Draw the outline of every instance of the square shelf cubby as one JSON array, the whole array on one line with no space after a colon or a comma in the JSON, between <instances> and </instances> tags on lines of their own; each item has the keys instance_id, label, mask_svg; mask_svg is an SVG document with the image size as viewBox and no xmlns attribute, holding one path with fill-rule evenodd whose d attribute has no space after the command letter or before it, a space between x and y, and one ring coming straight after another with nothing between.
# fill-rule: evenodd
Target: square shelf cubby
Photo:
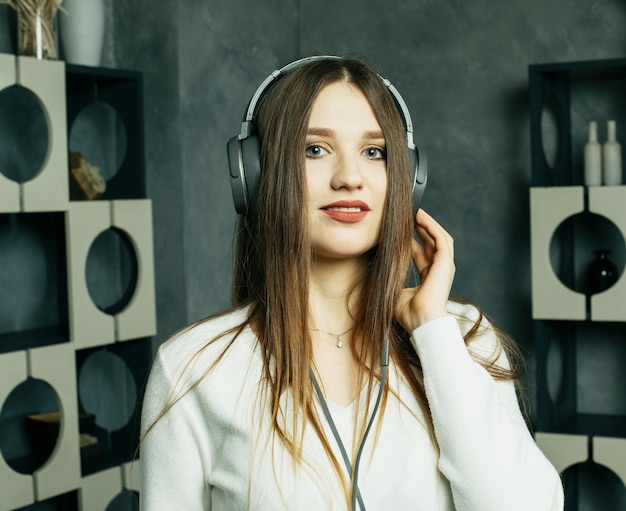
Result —
<instances>
[{"instance_id":1,"label":"square shelf cubby","mask_svg":"<svg viewBox=\"0 0 626 511\"><path fill-rule=\"evenodd\" d=\"M91 431L83 433L91 437L91 441L81 453L82 476L132 462L138 453L140 425L139 419L144 388L152 358L150 339L138 339L131 341L76 351L77 381L79 404L79 411L93 416L95 420Z\"/></svg>"},{"instance_id":2,"label":"square shelf cubby","mask_svg":"<svg viewBox=\"0 0 626 511\"><path fill-rule=\"evenodd\" d=\"M0 298L0 353L60 343L69 342L68 292L66 266L66 240L64 213L15 213L11 214L0 214L0 289L4 290Z\"/></svg>"},{"instance_id":3,"label":"square shelf cubby","mask_svg":"<svg viewBox=\"0 0 626 511\"><path fill-rule=\"evenodd\" d=\"M107 187L100 198L109 200L124 199L140 199L146 197L145 186L143 114L143 84L141 72L66 64L67 126L70 155L79 153L92 167L97 167Z\"/></svg>"}]
</instances>

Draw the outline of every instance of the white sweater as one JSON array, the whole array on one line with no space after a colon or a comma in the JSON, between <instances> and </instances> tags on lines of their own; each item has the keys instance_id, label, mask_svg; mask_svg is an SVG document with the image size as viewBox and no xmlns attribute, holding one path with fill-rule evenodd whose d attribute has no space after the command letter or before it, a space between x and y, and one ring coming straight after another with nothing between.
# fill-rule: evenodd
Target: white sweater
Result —
<instances>
[{"instance_id":1,"label":"white sweater","mask_svg":"<svg viewBox=\"0 0 626 511\"><path fill-rule=\"evenodd\" d=\"M450 303L450 316L424 324L413 332L412 340L423 366L424 380L438 447L433 442L420 406L391 362L389 370L389 385L398 392L403 404L391 393L374 451L375 430L369 435L359 468L359 488L367 511L562 511L563 493L559 475L536 446L521 415L513 383L495 381L469 354L461 335L472 325L458 316L477 318L474 307ZM304 435L305 457L312 465L295 468L278 439L272 444L267 442L269 427L258 393L263 364L256 337L247 327L205 379L158 421L141 444L142 481L140 502L142 511L200 510L223 511L263 510L326 511L347 509L342 488L317 436L309 427ZM143 431L158 417L170 397L197 380L231 341L230 335L212 344L190 364L191 357L205 342L246 319L245 309L202 323L175 336L160 347L148 382L142 414ZM351 453L355 406L328 405L347 451ZM489 357L499 347L492 329L487 328L469 345L472 351ZM333 449L337 447L329 427L325 432ZM508 364L503 354L499 364Z\"/></svg>"}]
</instances>

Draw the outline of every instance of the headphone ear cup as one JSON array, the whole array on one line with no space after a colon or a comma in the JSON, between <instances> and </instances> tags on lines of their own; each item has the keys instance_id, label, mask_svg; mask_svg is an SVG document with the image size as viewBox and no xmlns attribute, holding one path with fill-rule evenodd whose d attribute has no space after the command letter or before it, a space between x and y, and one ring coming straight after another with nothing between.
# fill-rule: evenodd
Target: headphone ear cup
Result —
<instances>
[{"instance_id":1,"label":"headphone ear cup","mask_svg":"<svg viewBox=\"0 0 626 511\"><path fill-rule=\"evenodd\" d=\"M244 139L240 139L236 136L230 139L227 145L228 161L230 172L231 190L236 211L240 214L246 214L248 211L256 196L261 172L260 163L260 143L257 136L253 135Z\"/></svg>"},{"instance_id":2,"label":"headphone ear cup","mask_svg":"<svg viewBox=\"0 0 626 511\"><path fill-rule=\"evenodd\" d=\"M235 209L238 214L245 214L247 207L247 200L246 193L245 178L241 153L241 144L238 136L234 136L227 142L227 151L231 189Z\"/></svg>"},{"instance_id":3,"label":"headphone ear cup","mask_svg":"<svg viewBox=\"0 0 626 511\"><path fill-rule=\"evenodd\" d=\"M409 148L409 154L410 168L412 169L413 177L412 203L413 209L413 217L414 219L422 204L424 192L426 187L427 180L428 162L425 153L420 153L417 148Z\"/></svg>"}]
</instances>

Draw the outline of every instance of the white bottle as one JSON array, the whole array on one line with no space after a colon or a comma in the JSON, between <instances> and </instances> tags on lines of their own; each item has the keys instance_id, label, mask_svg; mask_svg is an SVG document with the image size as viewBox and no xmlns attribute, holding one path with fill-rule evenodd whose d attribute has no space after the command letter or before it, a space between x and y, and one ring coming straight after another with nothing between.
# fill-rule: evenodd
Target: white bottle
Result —
<instances>
[{"instance_id":1,"label":"white bottle","mask_svg":"<svg viewBox=\"0 0 626 511\"><path fill-rule=\"evenodd\" d=\"M617 186L622 184L622 165L621 146L616 138L616 122L610 119L607 123L607 141L602 145L603 153L603 185Z\"/></svg>"},{"instance_id":2,"label":"white bottle","mask_svg":"<svg viewBox=\"0 0 626 511\"><path fill-rule=\"evenodd\" d=\"M602 149L597 137L597 122L590 122L588 129L588 140L584 148L584 182L586 186L598 186L602 184Z\"/></svg>"}]
</instances>

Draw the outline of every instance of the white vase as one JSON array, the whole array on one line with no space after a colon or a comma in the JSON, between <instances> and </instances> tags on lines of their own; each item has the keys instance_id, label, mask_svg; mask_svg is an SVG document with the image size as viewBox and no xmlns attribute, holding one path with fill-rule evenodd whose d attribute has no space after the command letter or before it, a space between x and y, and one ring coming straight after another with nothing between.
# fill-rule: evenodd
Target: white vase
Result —
<instances>
[{"instance_id":1,"label":"white vase","mask_svg":"<svg viewBox=\"0 0 626 511\"><path fill-rule=\"evenodd\" d=\"M603 185L617 186L622 184L622 163L621 146L616 138L616 123L613 119L607 122L607 139L603 146Z\"/></svg>"},{"instance_id":2,"label":"white vase","mask_svg":"<svg viewBox=\"0 0 626 511\"><path fill-rule=\"evenodd\" d=\"M99 66L101 62L105 23L105 17L104 0L63 0L62 9L59 13L60 36L66 61L70 63L92 66Z\"/></svg>"},{"instance_id":3,"label":"white vase","mask_svg":"<svg viewBox=\"0 0 626 511\"><path fill-rule=\"evenodd\" d=\"M586 186L598 186L602 184L602 150L597 137L597 122L590 122L588 129L588 140L584 148L584 182Z\"/></svg>"}]
</instances>

